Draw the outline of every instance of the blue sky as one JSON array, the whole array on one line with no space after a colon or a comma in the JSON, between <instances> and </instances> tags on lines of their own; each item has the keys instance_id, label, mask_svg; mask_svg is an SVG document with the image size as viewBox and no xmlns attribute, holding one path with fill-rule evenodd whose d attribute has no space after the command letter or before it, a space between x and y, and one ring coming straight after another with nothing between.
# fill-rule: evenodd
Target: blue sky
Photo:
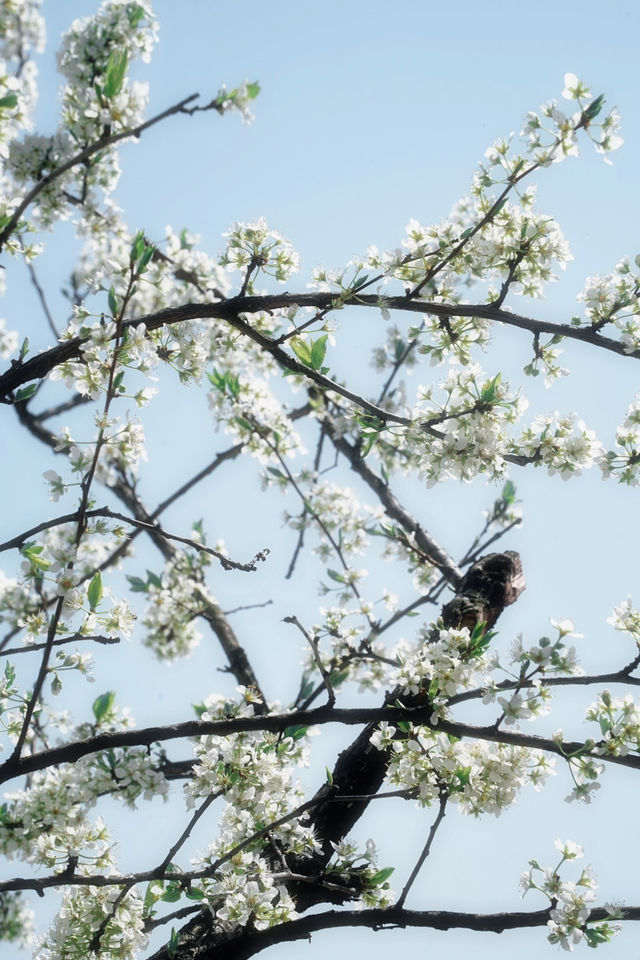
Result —
<instances>
[{"instance_id":1,"label":"blue sky","mask_svg":"<svg viewBox=\"0 0 640 960\"><path fill-rule=\"evenodd\" d=\"M137 76L151 82L151 114L198 90L206 98L246 77L261 83L254 124L246 128L237 116L174 118L122 150L123 179L116 195L133 226L160 240L166 224L200 233L211 252L223 246L220 235L234 221L262 216L293 241L302 257L302 271L286 288L304 289L312 265L338 266L373 242L383 249L399 246L406 220L437 221L467 189L476 163L495 138L519 129L524 112L561 93L564 73L571 70L621 109L625 142L610 168L584 144L583 155L539 175L539 207L557 217L576 257L543 302L509 301L510 308L561 323L578 310L574 299L588 274L608 272L622 255L639 252L640 75L637 64L640 7L630 2L541 2L531 5L461 0L453 6L409 0L314 4L280 0L270 3L155 0L161 38L150 66L140 66ZM567 484L536 471L514 473L526 523L507 545L523 553L529 589L500 623L505 636L528 631L530 640L548 628L548 616L571 617L585 637L580 650L592 670L614 667L624 658L624 643L603 621L630 592L640 604L636 547L640 533L636 493L590 475ZM545 795L524 795L522 804L493 822L450 816L421 881L421 896L411 906L477 909L521 909L515 885L530 856L552 863L556 835L581 841L600 878L602 896L638 902L636 808L628 775L608 773L596 804L589 808L561 803L570 786L561 769ZM532 402L544 409L578 410L606 443L639 386L636 361L602 356L578 344L567 346L564 361L575 373L550 391L531 383ZM546 948L542 931L499 937L407 931L375 934L360 931L316 934L312 943L272 948L264 958L320 958L329 950L340 960L362 944L373 960L393 950L443 950L454 960L473 952L477 959L540 955ZM194 414L186 431L183 410L168 402L158 413L150 443L152 469L160 478L152 502L172 487L190 462L197 468L224 438L204 436L205 415ZM405 494L433 534L455 553L465 547L468 519L492 501L497 491L475 484ZM94 0L44 0L49 34L39 118L44 131L55 126L56 86L51 56L57 36L70 20L96 10ZM408 872L418 842L405 826L410 820L425 837L429 818L398 808L403 829L378 838L374 811L367 826L385 854ZM172 712L171 684L182 693L207 660L177 668L170 683L165 667L152 671L149 717ZM35 472L21 479L18 519L28 524L50 510L29 448L23 459ZM485 368L519 370L527 360L526 338L506 330ZM10 328L16 315L37 315L32 290L10 279L4 310ZM38 268L62 317L64 309L56 295L64 253L59 244L44 255ZM616 943L603 949L610 958L630 956L640 943L640 932L629 926ZM120 676L123 702L134 695L143 661L133 655L131 676ZM362 318L348 316L346 336L354 357L363 332ZM548 722L580 737L583 724L569 713ZM273 653L267 641L251 649L258 666L267 669ZM175 428L183 434L180 455L166 449L165 434ZM193 520L193 510L179 507L171 515L171 530ZM50 342L40 319L30 334L37 348ZM166 810L158 804L147 821L162 832ZM253 549L252 531L236 529L235 544ZM352 375L366 380L367 354ZM277 568L260 589L277 589ZM13 515L1 525L10 535L17 520ZM12 457L19 437L12 434L7 445ZM531 894L525 910L543 906ZM224 510L232 518L235 507L225 499ZM124 851L133 860L142 845Z\"/></svg>"}]
</instances>

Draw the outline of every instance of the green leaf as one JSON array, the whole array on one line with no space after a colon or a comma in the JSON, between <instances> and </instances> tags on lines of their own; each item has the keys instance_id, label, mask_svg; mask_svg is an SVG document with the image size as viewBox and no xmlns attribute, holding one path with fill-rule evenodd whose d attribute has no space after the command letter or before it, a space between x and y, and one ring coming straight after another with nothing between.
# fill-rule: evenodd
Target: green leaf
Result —
<instances>
[{"instance_id":1,"label":"green leaf","mask_svg":"<svg viewBox=\"0 0 640 960\"><path fill-rule=\"evenodd\" d=\"M344 681L348 679L349 675L349 671L347 670L332 672L329 679L331 684L334 688L340 686Z\"/></svg>"},{"instance_id":2,"label":"green leaf","mask_svg":"<svg viewBox=\"0 0 640 960\"><path fill-rule=\"evenodd\" d=\"M29 338L25 337L21 346L19 356L19 360L23 360L29 350Z\"/></svg>"},{"instance_id":3,"label":"green leaf","mask_svg":"<svg viewBox=\"0 0 640 960\"><path fill-rule=\"evenodd\" d=\"M253 426L246 418L242 417L236 417L232 419L234 422L249 432L254 432Z\"/></svg>"},{"instance_id":4,"label":"green leaf","mask_svg":"<svg viewBox=\"0 0 640 960\"><path fill-rule=\"evenodd\" d=\"M97 571L94 575L87 589L87 595L91 610L94 611L102 598L103 594L103 586L100 571Z\"/></svg>"},{"instance_id":5,"label":"green leaf","mask_svg":"<svg viewBox=\"0 0 640 960\"><path fill-rule=\"evenodd\" d=\"M112 52L109 58L105 74L105 83L102 89L103 96L110 99L116 96L121 91L128 64L128 55L126 50L121 50Z\"/></svg>"},{"instance_id":6,"label":"green leaf","mask_svg":"<svg viewBox=\"0 0 640 960\"><path fill-rule=\"evenodd\" d=\"M170 936L169 940L167 944L167 952L169 957L172 958L177 950L179 939L176 930L172 927Z\"/></svg>"},{"instance_id":7,"label":"green leaf","mask_svg":"<svg viewBox=\"0 0 640 960\"><path fill-rule=\"evenodd\" d=\"M181 897L181 892L179 887L174 883L169 883L166 890L162 895L160 899L165 902L172 903L177 902Z\"/></svg>"},{"instance_id":8,"label":"green leaf","mask_svg":"<svg viewBox=\"0 0 640 960\"><path fill-rule=\"evenodd\" d=\"M201 890L195 889L190 889L185 892L186 898L192 900L196 901L200 901L204 899L204 894Z\"/></svg>"},{"instance_id":9,"label":"green leaf","mask_svg":"<svg viewBox=\"0 0 640 960\"><path fill-rule=\"evenodd\" d=\"M496 398L497 388L501 381L502 375L500 372L494 376L484 387L481 392L480 398L483 403L491 403Z\"/></svg>"},{"instance_id":10,"label":"green leaf","mask_svg":"<svg viewBox=\"0 0 640 960\"><path fill-rule=\"evenodd\" d=\"M152 585L159 589L163 588L162 587L162 581L156 574L149 570L146 571L148 580L148 585Z\"/></svg>"},{"instance_id":11,"label":"green leaf","mask_svg":"<svg viewBox=\"0 0 640 960\"><path fill-rule=\"evenodd\" d=\"M292 739L296 741L302 738L306 735L309 726L301 725L291 725L283 730L283 737Z\"/></svg>"},{"instance_id":12,"label":"green leaf","mask_svg":"<svg viewBox=\"0 0 640 960\"><path fill-rule=\"evenodd\" d=\"M455 776L459 783L460 787L466 786L469 782L470 778L471 767L466 767L462 768L458 768L455 772Z\"/></svg>"},{"instance_id":13,"label":"green leaf","mask_svg":"<svg viewBox=\"0 0 640 960\"><path fill-rule=\"evenodd\" d=\"M9 93L0 98L0 108L13 108L17 106L18 102L18 97L16 93Z\"/></svg>"},{"instance_id":14,"label":"green leaf","mask_svg":"<svg viewBox=\"0 0 640 960\"><path fill-rule=\"evenodd\" d=\"M225 375L225 383L228 391L234 399L238 399L240 391L239 377L233 374L228 370Z\"/></svg>"},{"instance_id":15,"label":"green leaf","mask_svg":"<svg viewBox=\"0 0 640 960\"><path fill-rule=\"evenodd\" d=\"M137 269L138 274L143 274L146 270L148 265L152 258L155 251L155 246L151 245L147 245L143 253L140 258Z\"/></svg>"},{"instance_id":16,"label":"green leaf","mask_svg":"<svg viewBox=\"0 0 640 960\"><path fill-rule=\"evenodd\" d=\"M206 537L203 524L203 520L202 518L192 523L192 530L198 535L203 545L206 541Z\"/></svg>"},{"instance_id":17,"label":"green leaf","mask_svg":"<svg viewBox=\"0 0 640 960\"><path fill-rule=\"evenodd\" d=\"M344 584L346 582L343 576L338 572L334 570L328 568L327 574L330 578L336 582Z\"/></svg>"},{"instance_id":18,"label":"green leaf","mask_svg":"<svg viewBox=\"0 0 640 960\"><path fill-rule=\"evenodd\" d=\"M29 562L34 570L38 572L47 570L51 566L51 562L40 556L43 551L43 547L36 545L35 540L26 544L22 547L20 552Z\"/></svg>"},{"instance_id":19,"label":"green leaf","mask_svg":"<svg viewBox=\"0 0 640 960\"><path fill-rule=\"evenodd\" d=\"M30 398L36 391L38 387L38 383L31 383L27 387L18 389L13 396L13 402L16 403L22 402Z\"/></svg>"},{"instance_id":20,"label":"green leaf","mask_svg":"<svg viewBox=\"0 0 640 960\"><path fill-rule=\"evenodd\" d=\"M112 709L115 701L115 691L109 691L97 697L92 706L94 717L98 724L105 718Z\"/></svg>"},{"instance_id":21,"label":"green leaf","mask_svg":"<svg viewBox=\"0 0 640 960\"><path fill-rule=\"evenodd\" d=\"M142 254L146 246L143 232L139 230L133 241L130 256L130 261L132 264L136 262Z\"/></svg>"},{"instance_id":22,"label":"green leaf","mask_svg":"<svg viewBox=\"0 0 640 960\"><path fill-rule=\"evenodd\" d=\"M325 334L313 342L311 348L310 359L311 365L314 370L317 370L321 368L325 357L328 334Z\"/></svg>"},{"instance_id":23,"label":"green leaf","mask_svg":"<svg viewBox=\"0 0 640 960\"><path fill-rule=\"evenodd\" d=\"M501 495L502 499L507 505L511 505L515 502L516 492L516 488L514 483L509 479L505 484L502 491Z\"/></svg>"},{"instance_id":24,"label":"green leaf","mask_svg":"<svg viewBox=\"0 0 640 960\"><path fill-rule=\"evenodd\" d=\"M312 362L311 349L308 344L299 337L294 337L291 341L291 348L298 359L306 366L311 367L313 366Z\"/></svg>"},{"instance_id":25,"label":"green leaf","mask_svg":"<svg viewBox=\"0 0 640 960\"><path fill-rule=\"evenodd\" d=\"M164 887L164 882L159 880L148 884L147 886L143 903L143 910L145 915L149 915L154 904L160 898L154 893L154 889L158 886Z\"/></svg>"},{"instance_id":26,"label":"green leaf","mask_svg":"<svg viewBox=\"0 0 640 960\"><path fill-rule=\"evenodd\" d=\"M260 85L257 81L250 83L246 84L246 88L249 99L253 100L257 97L260 92Z\"/></svg>"},{"instance_id":27,"label":"green leaf","mask_svg":"<svg viewBox=\"0 0 640 960\"><path fill-rule=\"evenodd\" d=\"M135 28L140 21L145 17L145 8L138 4L125 7L131 28Z\"/></svg>"},{"instance_id":28,"label":"green leaf","mask_svg":"<svg viewBox=\"0 0 640 960\"><path fill-rule=\"evenodd\" d=\"M583 120L589 123L600 113L604 103L604 95L601 94L583 111Z\"/></svg>"},{"instance_id":29,"label":"green leaf","mask_svg":"<svg viewBox=\"0 0 640 960\"><path fill-rule=\"evenodd\" d=\"M366 414L357 415L357 421L360 426L366 430L374 430L379 431L383 429L385 425L381 419L375 416Z\"/></svg>"},{"instance_id":30,"label":"green leaf","mask_svg":"<svg viewBox=\"0 0 640 960\"><path fill-rule=\"evenodd\" d=\"M108 293L108 303L110 312L113 317L116 317L118 313L118 302L115 293L114 287L112 285Z\"/></svg>"},{"instance_id":31,"label":"green leaf","mask_svg":"<svg viewBox=\"0 0 640 960\"><path fill-rule=\"evenodd\" d=\"M267 472L279 479L283 480L287 480L286 476L280 469L273 467L267 467Z\"/></svg>"},{"instance_id":32,"label":"green leaf","mask_svg":"<svg viewBox=\"0 0 640 960\"><path fill-rule=\"evenodd\" d=\"M329 786L333 786L333 775L328 766L325 767L326 775L326 779Z\"/></svg>"},{"instance_id":33,"label":"green leaf","mask_svg":"<svg viewBox=\"0 0 640 960\"><path fill-rule=\"evenodd\" d=\"M142 592L146 593L148 590L148 584L143 580L139 577L135 576L127 576L132 592Z\"/></svg>"},{"instance_id":34,"label":"green leaf","mask_svg":"<svg viewBox=\"0 0 640 960\"><path fill-rule=\"evenodd\" d=\"M367 886L371 887L375 886L379 886L385 882L393 873L395 868L391 867L386 867L376 872L367 882Z\"/></svg>"}]
</instances>

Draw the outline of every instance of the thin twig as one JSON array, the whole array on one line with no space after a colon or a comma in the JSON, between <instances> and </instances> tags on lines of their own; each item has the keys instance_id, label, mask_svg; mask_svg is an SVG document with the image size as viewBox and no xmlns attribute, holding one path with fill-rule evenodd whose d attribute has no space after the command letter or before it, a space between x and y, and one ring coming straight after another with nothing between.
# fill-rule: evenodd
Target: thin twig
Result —
<instances>
[{"instance_id":1,"label":"thin twig","mask_svg":"<svg viewBox=\"0 0 640 960\"><path fill-rule=\"evenodd\" d=\"M398 908L402 908L407 896L423 865L429 854L436 833L445 816L448 798L448 794L441 790L438 813L430 828L427 840L421 853L396 904Z\"/></svg>"},{"instance_id":2,"label":"thin twig","mask_svg":"<svg viewBox=\"0 0 640 960\"><path fill-rule=\"evenodd\" d=\"M288 616L282 619L286 623L291 623L298 627L307 641L312 650L314 658L322 677L324 687L326 688L328 697L328 706L333 706L336 701L336 695L331 683L330 677L325 668L319 650L317 638L310 635L296 616Z\"/></svg>"}]
</instances>

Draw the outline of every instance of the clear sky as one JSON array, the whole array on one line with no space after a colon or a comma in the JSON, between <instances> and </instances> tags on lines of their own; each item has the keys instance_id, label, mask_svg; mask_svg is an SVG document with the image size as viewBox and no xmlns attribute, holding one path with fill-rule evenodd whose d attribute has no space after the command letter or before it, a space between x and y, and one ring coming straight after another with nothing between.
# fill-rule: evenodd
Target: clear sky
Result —
<instances>
[{"instance_id":1,"label":"clear sky","mask_svg":"<svg viewBox=\"0 0 640 960\"><path fill-rule=\"evenodd\" d=\"M249 128L234 115L172 118L120 152L124 174L116 196L132 225L161 240L166 223L198 233L211 252L222 247L221 233L234 221L263 216L294 243L302 258L302 271L286 288L303 291L313 265L338 266L373 243L384 249L398 247L408 218L437 222L466 191L476 163L495 138L520 129L524 112L561 93L564 73L571 70L621 110L625 143L608 167L585 143L582 156L539 174L539 206L559 219L575 258L545 301L509 300L511 309L563 323L579 309L574 299L587 275L609 272L622 255L639 253L640 76L637 52L640 6L630 0L520 3L459 1L450 5L416 0L305 3L298 0L227 2L154 0L161 36L151 63L136 70L151 86L150 115L197 91L210 98L224 81L230 88L246 77L262 84ZM570 617L585 636L580 651L590 672L619 666L627 649L603 621L629 593L640 603L637 550L640 533L638 493L589 475L568 484L533 470L512 474L524 507L525 526L505 546L522 552L529 589L500 623L506 637L522 631L531 641L548 629L548 616ZM586 808L561 803L571 787L562 769L545 794L524 794L521 804L495 821L449 816L410 907L489 910L542 908L531 893L521 905L516 883L530 856L551 863L555 836L580 841L599 877L601 897L639 903L636 787L626 774L607 772L596 804ZM358 943L375 960L393 951L445 953L450 960L540 956L550 949L541 930L497 937L449 932L326 932L305 943L265 950L264 959L349 958ZM528 382L534 409L577 410L607 445L639 385L637 361L608 357L577 344L567 346L564 361L574 374L549 391ZM204 435L206 414L189 416L169 400L152 419L149 460L159 485L146 488L155 503L225 440ZM410 506L452 554L466 547L468 524L498 493L479 484L407 492ZM52 57L57 37L73 18L95 11L96 0L45 0L49 39L45 58L39 119L45 133L55 126L57 86ZM131 673L118 676L121 703L135 700L142 670L152 692L146 705L131 704L139 721L187 719L173 710L166 668L151 668L132 651ZM399 887L428 828L431 814L409 811L398 807L398 833L377 836L375 811L366 828L380 843L383 864L396 862ZM1 536L51 513L30 449L24 449L15 513L1 521ZM10 283L3 311L11 328L25 315L35 349L51 344L31 288ZM519 370L527 360L527 338L505 330L485 368ZM57 293L65 250L59 244L40 259L40 277L61 317L66 313ZM342 371L365 389L369 358L356 353L362 318L348 316L352 368ZM638 954L640 930L629 925L615 943L600 949L613 960ZM197 655L191 665L175 669L178 710L184 711L193 674L207 662ZM548 732L562 725L568 737L586 736L579 712L550 718ZM258 668L268 669L273 652L267 635L250 650ZM225 537L246 554L254 549L253 531L240 528ZM150 828L162 832L166 810L158 803L145 819ZM180 507L171 514L172 530L191 522L194 510ZM7 437L4 469L11 471L20 435ZM166 449L166 434L180 428L181 454ZM145 848L142 842L122 852L129 867ZM278 564L262 595L278 589ZM224 513L234 516L234 503L224 502ZM593 691L576 702L590 703Z\"/></svg>"}]
</instances>

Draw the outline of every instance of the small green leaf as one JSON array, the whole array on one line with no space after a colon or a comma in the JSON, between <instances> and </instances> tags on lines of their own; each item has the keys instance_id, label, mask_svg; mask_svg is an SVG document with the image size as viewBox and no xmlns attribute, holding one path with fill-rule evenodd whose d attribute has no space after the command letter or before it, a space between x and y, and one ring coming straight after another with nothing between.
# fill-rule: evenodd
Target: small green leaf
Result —
<instances>
[{"instance_id":1,"label":"small green leaf","mask_svg":"<svg viewBox=\"0 0 640 960\"><path fill-rule=\"evenodd\" d=\"M27 387L18 389L13 396L13 402L16 403L23 402L33 396L37 389L38 385L37 383L31 383Z\"/></svg>"},{"instance_id":2,"label":"small green leaf","mask_svg":"<svg viewBox=\"0 0 640 960\"><path fill-rule=\"evenodd\" d=\"M329 786L333 786L333 775L331 771L329 770L328 766L325 767L326 775L326 779Z\"/></svg>"},{"instance_id":3,"label":"small green leaf","mask_svg":"<svg viewBox=\"0 0 640 960\"><path fill-rule=\"evenodd\" d=\"M115 691L109 691L97 697L92 706L94 717L98 724L107 716L112 709L115 701Z\"/></svg>"},{"instance_id":4,"label":"small green leaf","mask_svg":"<svg viewBox=\"0 0 640 960\"><path fill-rule=\"evenodd\" d=\"M19 356L19 360L23 360L29 350L29 338L25 337L21 346Z\"/></svg>"},{"instance_id":5,"label":"small green leaf","mask_svg":"<svg viewBox=\"0 0 640 960\"><path fill-rule=\"evenodd\" d=\"M343 576L338 572L328 568L327 573L330 578L336 582L342 583L344 584L346 582Z\"/></svg>"},{"instance_id":6,"label":"small green leaf","mask_svg":"<svg viewBox=\"0 0 640 960\"><path fill-rule=\"evenodd\" d=\"M311 367L313 366L312 361L311 349L308 344L299 337L294 337L291 341L291 348L298 359L306 366Z\"/></svg>"},{"instance_id":7,"label":"small green leaf","mask_svg":"<svg viewBox=\"0 0 640 960\"><path fill-rule=\"evenodd\" d=\"M130 261L132 264L136 262L142 254L146 246L143 232L139 231L136 235L132 244L130 256Z\"/></svg>"},{"instance_id":8,"label":"small green leaf","mask_svg":"<svg viewBox=\"0 0 640 960\"><path fill-rule=\"evenodd\" d=\"M142 255L141 256L137 266L137 273L140 275L146 271L148 265L152 258L155 251L155 246L151 245L147 245Z\"/></svg>"},{"instance_id":9,"label":"small green leaf","mask_svg":"<svg viewBox=\"0 0 640 960\"><path fill-rule=\"evenodd\" d=\"M376 872L367 882L367 886L371 887L374 886L379 886L385 882L393 873L395 868L391 867L387 867Z\"/></svg>"},{"instance_id":10,"label":"small green leaf","mask_svg":"<svg viewBox=\"0 0 640 960\"><path fill-rule=\"evenodd\" d=\"M149 915L153 906L159 898L154 891L159 885L163 890L164 886L164 882L159 880L148 884L146 890L143 904L144 914Z\"/></svg>"},{"instance_id":11,"label":"small green leaf","mask_svg":"<svg viewBox=\"0 0 640 960\"><path fill-rule=\"evenodd\" d=\"M287 480L286 476L280 469L273 467L267 467L267 472L271 474L277 478L283 480Z\"/></svg>"},{"instance_id":12,"label":"small green leaf","mask_svg":"<svg viewBox=\"0 0 640 960\"><path fill-rule=\"evenodd\" d=\"M154 586L159 589L163 588L162 587L162 581L156 574L149 570L147 570L148 584Z\"/></svg>"},{"instance_id":13,"label":"small green leaf","mask_svg":"<svg viewBox=\"0 0 640 960\"><path fill-rule=\"evenodd\" d=\"M246 84L246 88L249 99L253 100L257 97L260 91L260 84L257 82L254 82Z\"/></svg>"},{"instance_id":14,"label":"small green leaf","mask_svg":"<svg viewBox=\"0 0 640 960\"><path fill-rule=\"evenodd\" d=\"M110 99L118 95L121 91L128 64L128 55L126 50L121 50L112 52L109 58L105 74L105 83L102 89L103 96Z\"/></svg>"},{"instance_id":15,"label":"small green leaf","mask_svg":"<svg viewBox=\"0 0 640 960\"><path fill-rule=\"evenodd\" d=\"M169 883L166 890L163 894L160 899L165 902L172 903L177 902L181 897L181 892L179 887L174 883Z\"/></svg>"},{"instance_id":16,"label":"small green leaf","mask_svg":"<svg viewBox=\"0 0 640 960\"><path fill-rule=\"evenodd\" d=\"M115 293L114 287L112 285L108 293L108 303L110 312L113 317L116 317L118 313L118 302Z\"/></svg>"},{"instance_id":17,"label":"small green leaf","mask_svg":"<svg viewBox=\"0 0 640 960\"><path fill-rule=\"evenodd\" d=\"M583 120L589 123L600 113L604 103L604 95L601 94L583 111Z\"/></svg>"},{"instance_id":18,"label":"small green leaf","mask_svg":"<svg viewBox=\"0 0 640 960\"><path fill-rule=\"evenodd\" d=\"M94 575L87 589L87 595L91 610L94 611L102 598L103 594L103 586L100 571L97 571Z\"/></svg>"},{"instance_id":19,"label":"small green leaf","mask_svg":"<svg viewBox=\"0 0 640 960\"><path fill-rule=\"evenodd\" d=\"M172 958L176 952L178 946L179 940L176 930L172 926L170 937L167 946L167 951L169 958Z\"/></svg>"},{"instance_id":20,"label":"small green leaf","mask_svg":"<svg viewBox=\"0 0 640 960\"><path fill-rule=\"evenodd\" d=\"M132 592L148 592L148 586L146 582L139 577L133 576L127 576Z\"/></svg>"},{"instance_id":21,"label":"small green leaf","mask_svg":"<svg viewBox=\"0 0 640 960\"><path fill-rule=\"evenodd\" d=\"M249 432L254 432L253 426L246 418L242 417L235 417L232 421Z\"/></svg>"},{"instance_id":22,"label":"small green leaf","mask_svg":"<svg viewBox=\"0 0 640 960\"><path fill-rule=\"evenodd\" d=\"M304 725L291 725L283 730L283 737L292 739L296 741L304 737L307 733L308 727Z\"/></svg>"},{"instance_id":23,"label":"small green leaf","mask_svg":"<svg viewBox=\"0 0 640 960\"><path fill-rule=\"evenodd\" d=\"M18 97L16 93L9 93L0 98L0 108L13 108L17 106L18 102Z\"/></svg>"},{"instance_id":24,"label":"small green leaf","mask_svg":"<svg viewBox=\"0 0 640 960\"><path fill-rule=\"evenodd\" d=\"M145 8L138 4L130 5L125 7L131 28L135 28L140 21L145 17Z\"/></svg>"},{"instance_id":25,"label":"small green leaf","mask_svg":"<svg viewBox=\"0 0 640 960\"><path fill-rule=\"evenodd\" d=\"M322 366L325 357L328 334L325 334L313 342L311 346L310 359L310 364L314 370L319 370Z\"/></svg>"},{"instance_id":26,"label":"small green leaf","mask_svg":"<svg viewBox=\"0 0 640 960\"><path fill-rule=\"evenodd\" d=\"M20 552L29 562L33 570L40 574L51 566L51 562L40 556L43 551L43 547L36 545L35 540L26 544L22 547Z\"/></svg>"},{"instance_id":27,"label":"small green leaf","mask_svg":"<svg viewBox=\"0 0 640 960\"><path fill-rule=\"evenodd\" d=\"M510 479L505 484L502 491L501 495L502 499L505 503L509 505L515 502L516 492L516 488L514 484Z\"/></svg>"},{"instance_id":28,"label":"small green leaf","mask_svg":"<svg viewBox=\"0 0 640 960\"><path fill-rule=\"evenodd\" d=\"M196 901L200 901L204 899L204 894L201 890L195 889L190 889L185 892L186 898L192 900Z\"/></svg>"}]
</instances>

